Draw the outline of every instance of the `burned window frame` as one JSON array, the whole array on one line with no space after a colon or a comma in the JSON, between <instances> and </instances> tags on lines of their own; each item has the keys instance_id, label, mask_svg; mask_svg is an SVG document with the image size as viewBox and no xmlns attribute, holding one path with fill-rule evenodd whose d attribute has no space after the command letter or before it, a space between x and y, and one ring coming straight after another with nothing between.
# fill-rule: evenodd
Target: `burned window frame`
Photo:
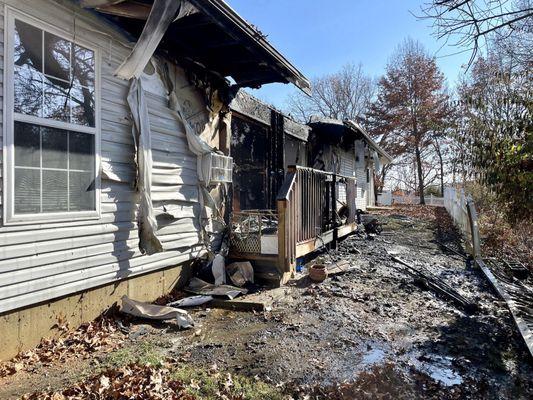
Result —
<instances>
[{"instance_id":1,"label":"burned window frame","mask_svg":"<svg viewBox=\"0 0 533 400\"><path fill-rule=\"evenodd\" d=\"M3 117L4 130L3 151L3 221L4 225L30 224L41 223L99 219L101 215L101 204L100 197L101 189L99 169L101 152L100 145L100 98L101 94L100 77L101 58L99 49L93 44L87 42L66 31L30 16L11 7L7 7L4 19L5 26L4 57L4 87L3 94L5 99ZM94 112L94 126L76 123L70 118L68 122L44 117L24 114L15 112L15 20L20 21L42 31L43 36L47 33L69 42L93 52L94 56ZM57 211L45 212L19 213L15 213L15 122L37 125L43 128L49 128L93 136L94 162L92 169L92 182L90 186L94 190L93 209L81 211ZM39 190L42 196L43 187L41 183ZM69 64L70 70L75 67Z\"/></svg>"}]
</instances>

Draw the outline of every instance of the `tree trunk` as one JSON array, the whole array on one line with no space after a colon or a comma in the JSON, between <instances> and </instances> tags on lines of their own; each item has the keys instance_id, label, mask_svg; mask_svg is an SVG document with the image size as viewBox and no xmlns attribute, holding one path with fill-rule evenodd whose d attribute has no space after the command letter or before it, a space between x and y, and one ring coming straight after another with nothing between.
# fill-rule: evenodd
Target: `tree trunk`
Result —
<instances>
[{"instance_id":1,"label":"tree trunk","mask_svg":"<svg viewBox=\"0 0 533 400\"><path fill-rule=\"evenodd\" d=\"M440 157L440 179L441 193L441 197L444 197L444 177L443 179L444 169L443 164L442 157Z\"/></svg>"},{"instance_id":2,"label":"tree trunk","mask_svg":"<svg viewBox=\"0 0 533 400\"><path fill-rule=\"evenodd\" d=\"M445 196L444 195L444 170L442 153L439 142L436 142L435 145L436 152L438 156L439 160L440 172L440 187L441 197Z\"/></svg>"},{"instance_id":3,"label":"tree trunk","mask_svg":"<svg viewBox=\"0 0 533 400\"><path fill-rule=\"evenodd\" d=\"M420 151L420 150L417 144L415 151L417 168L418 180L418 186L420 199L420 203L421 205L425 205L424 189L424 184L422 167L422 163Z\"/></svg>"}]
</instances>

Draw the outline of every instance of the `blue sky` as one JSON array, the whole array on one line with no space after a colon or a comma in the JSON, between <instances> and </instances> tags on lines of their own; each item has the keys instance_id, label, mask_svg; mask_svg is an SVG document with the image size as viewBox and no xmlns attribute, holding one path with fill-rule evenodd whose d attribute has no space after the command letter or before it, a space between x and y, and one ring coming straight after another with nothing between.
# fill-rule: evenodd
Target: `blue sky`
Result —
<instances>
[{"instance_id":1,"label":"blue sky","mask_svg":"<svg viewBox=\"0 0 533 400\"><path fill-rule=\"evenodd\" d=\"M450 55L462 50L437 41L432 35L431 21L417 20L409 11L419 15L420 6L427 0L227 0L230 5L244 18L258 27L267 35L270 42L309 78L337 71L346 63L361 63L366 72L373 77L381 77L389 57L404 38L410 37L420 41L433 54L437 57L437 63L447 78L449 85L453 86L459 75L464 72L463 65L467 63L470 55L468 52L456 55ZM296 89L292 85L270 84L253 93L262 99L280 108L284 108L287 96Z\"/></svg>"}]
</instances>

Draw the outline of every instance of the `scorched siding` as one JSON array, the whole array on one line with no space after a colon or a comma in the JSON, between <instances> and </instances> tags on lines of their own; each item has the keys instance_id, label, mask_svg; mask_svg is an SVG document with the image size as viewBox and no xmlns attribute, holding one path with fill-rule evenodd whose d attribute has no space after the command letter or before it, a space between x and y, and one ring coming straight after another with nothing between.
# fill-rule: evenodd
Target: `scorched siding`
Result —
<instances>
[{"instance_id":1,"label":"scorched siding","mask_svg":"<svg viewBox=\"0 0 533 400\"><path fill-rule=\"evenodd\" d=\"M5 226L3 220L0 229L0 313L33 304L135 275L178 264L200 255L203 250L199 238L198 214L199 210L196 165L196 158L188 149L183 127L167 107L165 97L146 92L152 133L152 148L154 164L153 185L153 200L159 224L158 235L162 240L165 251L151 256L142 255L138 249L137 214L137 196L133 188L134 168L134 148L126 98L130 83L113 77L113 73L130 51L126 40L122 39L110 28L78 8L65 2L60 4L50 1L17 0L4 2L15 9L70 33L80 37L96 46L100 52L100 127L101 161L108 164L120 179L111 181L101 174L101 218L90 220ZM0 79L3 85L4 6L2 8L0 46L2 46ZM162 204L173 207L174 217L163 214ZM1 143L5 133L2 128ZM2 173L2 192L4 185Z\"/></svg>"}]
</instances>

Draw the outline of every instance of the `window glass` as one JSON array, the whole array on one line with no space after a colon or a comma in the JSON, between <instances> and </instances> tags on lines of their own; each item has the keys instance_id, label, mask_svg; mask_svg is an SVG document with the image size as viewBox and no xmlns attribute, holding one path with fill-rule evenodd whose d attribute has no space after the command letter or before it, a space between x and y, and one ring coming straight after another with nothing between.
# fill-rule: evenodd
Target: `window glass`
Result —
<instances>
[{"instance_id":1,"label":"window glass","mask_svg":"<svg viewBox=\"0 0 533 400\"><path fill-rule=\"evenodd\" d=\"M56 35L15 19L13 46L13 79L12 93L14 105L13 123L14 163L14 214L30 214L96 210L95 129L84 129L78 133L78 126L95 128L95 52ZM58 125L49 120L64 122L67 129L52 128Z\"/></svg>"},{"instance_id":2,"label":"window glass","mask_svg":"<svg viewBox=\"0 0 533 400\"><path fill-rule=\"evenodd\" d=\"M73 49L73 77L74 83L83 86L87 87L94 88L94 81L95 77L94 75L95 67L94 52L81 46L74 44Z\"/></svg>"},{"instance_id":3,"label":"window glass","mask_svg":"<svg viewBox=\"0 0 533 400\"><path fill-rule=\"evenodd\" d=\"M49 170L43 169L42 174L42 212L53 212L68 211L68 194L67 190L68 180L67 181L68 172L66 171Z\"/></svg>"},{"instance_id":4,"label":"window glass","mask_svg":"<svg viewBox=\"0 0 533 400\"><path fill-rule=\"evenodd\" d=\"M91 134L64 130L40 126L22 122L15 122L15 213L40 213L70 211L82 211L95 210L95 174L94 170L95 156L95 136Z\"/></svg>"},{"instance_id":5,"label":"window glass","mask_svg":"<svg viewBox=\"0 0 533 400\"><path fill-rule=\"evenodd\" d=\"M15 128L14 133L15 155L15 166L40 167L40 132L38 126L17 122L14 125Z\"/></svg>"},{"instance_id":6,"label":"window glass","mask_svg":"<svg viewBox=\"0 0 533 400\"><path fill-rule=\"evenodd\" d=\"M67 169L68 165L67 166L68 155L67 151L68 141L68 135L67 131L57 129L41 127L42 141L42 168L48 168Z\"/></svg>"},{"instance_id":7,"label":"window glass","mask_svg":"<svg viewBox=\"0 0 533 400\"><path fill-rule=\"evenodd\" d=\"M93 89L86 87L80 86L75 83L71 90L70 96L71 104L71 122L80 125L95 126L94 101L94 87Z\"/></svg>"},{"instance_id":8,"label":"window glass","mask_svg":"<svg viewBox=\"0 0 533 400\"><path fill-rule=\"evenodd\" d=\"M15 168L15 180L14 184L15 188L14 208L16 213L40 213L40 169Z\"/></svg>"},{"instance_id":9,"label":"window glass","mask_svg":"<svg viewBox=\"0 0 533 400\"><path fill-rule=\"evenodd\" d=\"M69 98L70 84L52 78L46 77L44 84L44 92L43 115L44 118L48 118L66 122L69 122L70 118L70 103Z\"/></svg>"},{"instance_id":10,"label":"window glass","mask_svg":"<svg viewBox=\"0 0 533 400\"><path fill-rule=\"evenodd\" d=\"M75 172L71 171L69 175L69 190L70 194L69 201L70 211L79 211L94 210L95 206L94 201L95 201L94 190L95 190L94 183L94 174L91 172Z\"/></svg>"},{"instance_id":11,"label":"window glass","mask_svg":"<svg viewBox=\"0 0 533 400\"><path fill-rule=\"evenodd\" d=\"M94 136L81 133L70 132L69 150L70 170L76 170L93 171L95 159L94 156L95 153L94 148Z\"/></svg>"},{"instance_id":12,"label":"window glass","mask_svg":"<svg viewBox=\"0 0 533 400\"><path fill-rule=\"evenodd\" d=\"M71 42L68 41L45 31L44 36L44 73L48 76L68 82L70 82L70 77L71 65L70 60Z\"/></svg>"},{"instance_id":13,"label":"window glass","mask_svg":"<svg viewBox=\"0 0 533 400\"><path fill-rule=\"evenodd\" d=\"M15 25L14 48L14 111L28 115L41 116L42 98L42 32L41 30L23 22L16 20Z\"/></svg>"},{"instance_id":14,"label":"window glass","mask_svg":"<svg viewBox=\"0 0 533 400\"><path fill-rule=\"evenodd\" d=\"M95 127L95 58L94 51L88 49L15 19L14 62L14 111L18 113L52 119L74 124Z\"/></svg>"}]
</instances>

